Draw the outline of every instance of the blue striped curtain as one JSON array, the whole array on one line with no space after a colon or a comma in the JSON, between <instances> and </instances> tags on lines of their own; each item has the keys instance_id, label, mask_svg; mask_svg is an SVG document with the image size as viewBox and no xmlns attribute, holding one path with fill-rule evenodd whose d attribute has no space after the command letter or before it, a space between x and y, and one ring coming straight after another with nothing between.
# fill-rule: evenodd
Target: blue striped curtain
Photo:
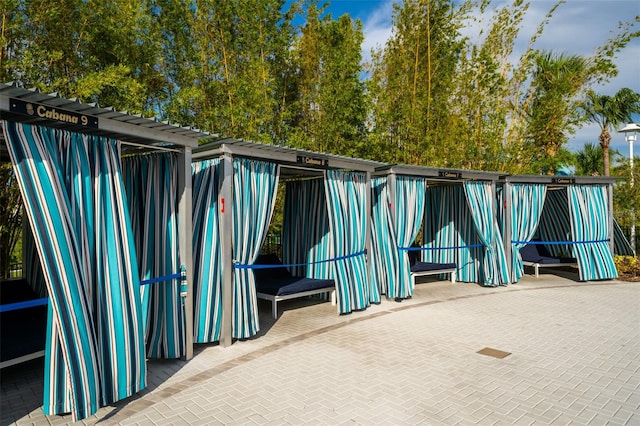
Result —
<instances>
[{"instance_id":1,"label":"blue striped curtain","mask_svg":"<svg viewBox=\"0 0 640 426\"><path fill-rule=\"evenodd\" d=\"M520 249L527 244L523 241L531 241L533 238L539 225L546 196L546 185L532 184L513 184L511 188L511 237L512 241L521 241L518 243L512 243L512 278L513 282L518 282L524 273L524 269L520 253Z\"/></svg>"},{"instance_id":2,"label":"blue striped curtain","mask_svg":"<svg viewBox=\"0 0 640 426\"><path fill-rule=\"evenodd\" d=\"M240 265L251 266L258 256L267 233L275 202L279 177L279 169L278 164L242 158L234 158L233 163L234 172L233 185L233 248L234 262ZM233 338L248 338L256 334L259 330L259 323L254 273L252 269L243 267L234 267L233 305Z\"/></svg>"},{"instance_id":3,"label":"blue striped curtain","mask_svg":"<svg viewBox=\"0 0 640 426\"><path fill-rule=\"evenodd\" d=\"M574 241L571 229L567 192L567 188L560 188L558 189L548 189L538 229L535 238L541 241ZM572 245L564 244L547 244L545 247L551 255L559 257L574 257Z\"/></svg>"},{"instance_id":4,"label":"blue striped curtain","mask_svg":"<svg viewBox=\"0 0 640 426\"><path fill-rule=\"evenodd\" d=\"M453 263L457 264L456 281L481 283L480 269L484 258L484 247L475 247L482 244L474 225L462 185L456 184L427 187L426 196L426 217L423 229L423 246L426 250L422 251L422 257L425 262Z\"/></svg>"},{"instance_id":5,"label":"blue striped curtain","mask_svg":"<svg viewBox=\"0 0 640 426\"><path fill-rule=\"evenodd\" d=\"M361 310L369 306L369 288L365 256L366 234L368 223L366 205L366 173L346 172L338 170L326 170L325 175L325 187L334 254L339 259L334 262L337 300L339 314L348 313L354 310Z\"/></svg>"},{"instance_id":6,"label":"blue striped curtain","mask_svg":"<svg viewBox=\"0 0 640 426\"><path fill-rule=\"evenodd\" d=\"M495 196L491 182L483 181L467 181L464 185L467 201L476 230L485 248L484 258L483 283L486 286L496 286L508 283L508 267L502 239L497 221L497 211L495 203Z\"/></svg>"},{"instance_id":7,"label":"blue striped curtain","mask_svg":"<svg viewBox=\"0 0 640 426\"><path fill-rule=\"evenodd\" d=\"M175 274L180 271L180 265L178 241L177 187L178 179L178 162L176 153L154 153L123 158L122 164L138 256L138 268L143 280ZM172 280L141 286L140 290L142 307L145 314L145 324L147 356L151 358L179 358L185 355L185 321L180 290L180 280Z\"/></svg>"},{"instance_id":8,"label":"blue striped curtain","mask_svg":"<svg viewBox=\"0 0 640 426\"><path fill-rule=\"evenodd\" d=\"M307 264L290 268L292 275L320 279L332 279L332 262L313 263L333 258L327 205L323 179L312 179L314 180L291 181L286 183L286 190L282 237L282 255L284 264Z\"/></svg>"},{"instance_id":9,"label":"blue striped curtain","mask_svg":"<svg viewBox=\"0 0 640 426\"><path fill-rule=\"evenodd\" d=\"M222 310L221 292L223 267L221 253L220 232L219 194L221 182L221 162L218 158L197 162L192 165L193 179L193 253L194 275L193 289L194 301L194 343L206 343L219 341L221 332Z\"/></svg>"},{"instance_id":10,"label":"blue striped curtain","mask_svg":"<svg viewBox=\"0 0 640 426\"><path fill-rule=\"evenodd\" d=\"M371 301L377 304L380 300L380 294L385 294L389 299L398 297L397 274L399 267L399 252L389 205L390 201L388 186L388 178L383 176L372 178L372 239L371 246L372 250L370 266L371 280Z\"/></svg>"},{"instance_id":11,"label":"blue striped curtain","mask_svg":"<svg viewBox=\"0 0 640 426\"><path fill-rule=\"evenodd\" d=\"M393 200L392 208L395 213L394 220L394 229L396 234L398 247L403 248L407 248L411 246L415 240L422 225L424 215L426 182L424 178L420 178L407 176L396 176L395 193L395 200ZM398 268L397 285L394 296L389 295L389 297L404 298L410 297L413 293L410 267L409 252L406 250L400 250L398 262Z\"/></svg>"},{"instance_id":12,"label":"blue striped curtain","mask_svg":"<svg viewBox=\"0 0 640 426\"><path fill-rule=\"evenodd\" d=\"M609 220L609 209L606 185L577 185L568 187L569 195L569 207L571 219L571 225L574 241L579 242L573 246L575 256L578 260L580 280L595 280L612 279L618 277L609 244L610 233Z\"/></svg>"},{"instance_id":13,"label":"blue striped curtain","mask_svg":"<svg viewBox=\"0 0 640 426\"><path fill-rule=\"evenodd\" d=\"M139 282L135 250L120 171L117 143L107 139L25 124L3 122L4 135L21 190L29 222L34 235L50 299L50 311L45 362L44 412L49 415L71 411L74 420L84 419L96 412L98 408L132 395L145 387L146 363L144 347L144 334L139 294Z\"/></svg>"}]
</instances>

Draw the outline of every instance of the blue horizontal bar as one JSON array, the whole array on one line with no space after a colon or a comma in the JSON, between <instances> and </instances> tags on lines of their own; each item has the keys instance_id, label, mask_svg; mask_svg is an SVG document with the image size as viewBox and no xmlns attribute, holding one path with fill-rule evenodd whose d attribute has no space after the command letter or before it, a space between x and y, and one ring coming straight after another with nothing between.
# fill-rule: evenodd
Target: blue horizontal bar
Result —
<instances>
[{"instance_id":1,"label":"blue horizontal bar","mask_svg":"<svg viewBox=\"0 0 640 426\"><path fill-rule=\"evenodd\" d=\"M317 264L343 260L350 258L355 257L366 254L366 251L362 251L357 253L329 259L311 262L294 264L253 264L251 265L235 263L233 266L237 269L266 269L281 268L301 266L306 266L312 264Z\"/></svg>"},{"instance_id":2,"label":"blue horizontal bar","mask_svg":"<svg viewBox=\"0 0 640 426\"><path fill-rule=\"evenodd\" d=\"M140 285L146 285L164 281L167 281L180 278L182 277L181 273L177 273L171 275L163 276L140 281Z\"/></svg>"},{"instance_id":3,"label":"blue horizontal bar","mask_svg":"<svg viewBox=\"0 0 640 426\"><path fill-rule=\"evenodd\" d=\"M399 250L407 251L411 251L438 250L458 249L463 248L473 248L482 247L485 245L481 244L473 244L469 245L456 246L446 247L398 247Z\"/></svg>"},{"instance_id":4,"label":"blue horizontal bar","mask_svg":"<svg viewBox=\"0 0 640 426\"><path fill-rule=\"evenodd\" d=\"M24 309L37 306L48 305L48 298L41 298L39 299L34 299L26 301L18 302L7 304L0 305L0 313L8 312L11 311Z\"/></svg>"},{"instance_id":5,"label":"blue horizontal bar","mask_svg":"<svg viewBox=\"0 0 640 426\"><path fill-rule=\"evenodd\" d=\"M519 244L546 245L567 245L588 244L592 244L596 243L609 242L611 239L601 239L603 240L580 241L516 241L512 240L511 243L514 244Z\"/></svg>"}]
</instances>

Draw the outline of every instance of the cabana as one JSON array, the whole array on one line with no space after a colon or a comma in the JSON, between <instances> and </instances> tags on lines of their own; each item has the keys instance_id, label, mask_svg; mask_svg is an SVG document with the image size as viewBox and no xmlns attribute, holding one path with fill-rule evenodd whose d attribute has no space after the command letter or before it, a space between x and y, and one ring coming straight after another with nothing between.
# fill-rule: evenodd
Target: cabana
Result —
<instances>
[{"instance_id":1,"label":"cabana","mask_svg":"<svg viewBox=\"0 0 640 426\"><path fill-rule=\"evenodd\" d=\"M614 246L614 225L612 199L612 187L616 178L602 177L558 176L505 176L501 178L501 198L505 206L505 214L501 221L504 231L504 238L507 257L511 266L511 279L517 283L523 274L523 261L522 250L538 253L535 258L524 260L536 268L547 266L560 266L566 264L577 264L580 281L601 280L618 278L612 255ZM541 253L541 247L545 252Z\"/></svg>"},{"instance_id":2,"label":"cabana","mask_svg":"<svg viewBox=\"0 0 640 426\"><path fill-rule=\"evenodd\" d=\"M253 143L229 138L207 144L196 149L193 156L194 207L195 313L195 342L219 342L224 346L230 345L233 339L245 339L256 335L260 328L257 306L256 272L275 271L274 265L265 265L257 262L271 219L280 180L287 183L283 229L283 262L292 273L312 279L334 279L337 299L337 311L342 314L366 308L371 302L366 260L369 232L367 228L370 206L370 174L380 163L277 146Z\"/></svg>"},{"instance_id":3,"label":"cabana","mask_svg":"<svg viewBox=\"0 0 640 426\"><path fill-rule=\"evenodd\" d=\"M105 406L132 395L146 387L146 356L192 358L191 243L191 149L209 135L192 128L179 126L38 92L13 85L0 84L0 117L2 129L2 149L13 164L22 195L36 254L25 260L25 267L38 258L46 289L35 289L49 296L42 302L47 306L48 318L46 328L44 414L71 413L75 421L86 418ZM153 214L154 202L137 204L132 193L126 193L120 157L131 155L144 155L151 151L170 153L173 163L166 170L172 177L174 195L171 218ZM166 225L174 245L153 247L144 238ZM127 174L129 179L157 184L148 169ZM144 263L141 253L151 261L165 255L169 260L156 269ZM180 307L169 315L163 309L162 302ZM156 228L138 224L165 220ZM155 309L145 307L146 297L156 303ZM176 323L166 320L176 314ZM129 210L140 218L132 220ZM26 273L27 279L37 274Z\"/></svg>"},{"instance_id":4,"label":"cabana","mask_svg":"<svg viewBox=\"0 0 640 426\"><path fill-rule=\"evenodd\" d=\"M500 174L495 173L401 165L388 165L377 168L373 180L373 224L374 228L372 273L375 286L389 298L403 299L413 295L410 256L412 252L421 253L421 260L426 263L435 263L443 265L455 264L455 280L465 282L476 282L490 287L508 283L508 277L501 238L496 217L495 184ZM414 243L422 227L422 246L416 247Z\"/></svg>"}]
</instances>

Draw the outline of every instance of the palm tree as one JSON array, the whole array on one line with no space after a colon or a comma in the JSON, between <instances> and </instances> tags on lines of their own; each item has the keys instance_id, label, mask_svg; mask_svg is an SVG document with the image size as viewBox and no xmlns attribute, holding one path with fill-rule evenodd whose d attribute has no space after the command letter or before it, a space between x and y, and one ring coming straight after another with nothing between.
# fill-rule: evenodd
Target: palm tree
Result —
<instances>
[{"instance_id":1,"label":"palm tree","mask_svg":"<svg viewBox=\"0 0 640 426\"><path fill-rule=\"evenodd\" d=\"M591 143L586 143L582 150L577 152L574 155L577 167L576 173L577 175L592 176L598 176L603 174L603 150L595 144Z\"/></svg>"},{"instance_id":2,"label":"palm tree","mask_svg":"<svg viewBox=\"0 0 640 426\"><path fill-rule=\"evenodd\" d=\"M599 137L600 145L603 150L604 172L605 176L609 176L610 165L609 154L609 148L611 140L611 135L610 131L621 124L632 121L632 115L640 112L640 95L629 88L622 88L615 95L611 96L598 94L593 91L588 91L586 99L583 108L590 122L596 123L600 126L601 132Z\"/></svg>"}]
</instances>

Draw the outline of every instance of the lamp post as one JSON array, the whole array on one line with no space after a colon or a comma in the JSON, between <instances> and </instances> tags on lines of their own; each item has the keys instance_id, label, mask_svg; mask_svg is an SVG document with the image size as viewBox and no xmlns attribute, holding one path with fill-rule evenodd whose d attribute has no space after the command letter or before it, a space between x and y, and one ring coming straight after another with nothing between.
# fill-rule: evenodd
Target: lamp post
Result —
<instances>
[{"instance_id":1,"label":"lamp post","mask_svg":"<svg viewBox=\"0 0 640 426\"><path fill-rule=\"evenodd\" d=\"M634 164L633 143L636 141L637 133L640 129L640 126L634 123L630 123L623 128L618 131L624 133L626 141L629 143L629 155L630 177L630 185L633 189L634 183L634 176L633 172ZM636 253L635 234L635 205L632 201L631 218L630 242L633 252Z\"/></svg>"}]
</instances>

